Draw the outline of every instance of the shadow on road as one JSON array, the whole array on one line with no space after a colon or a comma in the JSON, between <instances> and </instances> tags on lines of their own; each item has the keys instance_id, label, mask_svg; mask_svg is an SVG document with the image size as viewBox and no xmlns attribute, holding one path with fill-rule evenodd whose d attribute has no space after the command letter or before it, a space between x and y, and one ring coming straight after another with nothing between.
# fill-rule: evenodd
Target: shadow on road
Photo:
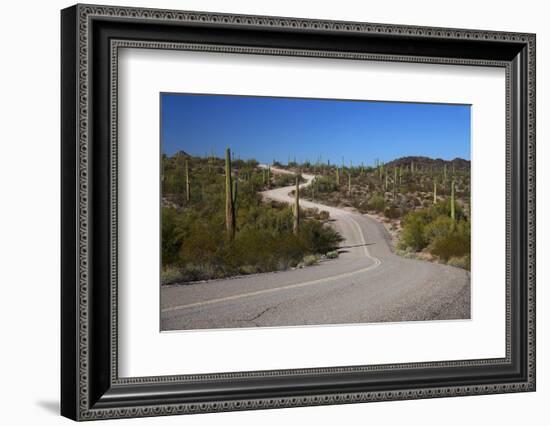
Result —
<instances>
[{"instance_id":1,"label":"shadow on road","mask_svg":"<svg viewBox=\"0 0 550 426\"><path fill-rule=\"evenodd\" d=\"M364 244L358 244L354 245L340 246L339 249L344 249L360 247L375 245L377 243L366 243Z\"/></svg>"}]
</instances>

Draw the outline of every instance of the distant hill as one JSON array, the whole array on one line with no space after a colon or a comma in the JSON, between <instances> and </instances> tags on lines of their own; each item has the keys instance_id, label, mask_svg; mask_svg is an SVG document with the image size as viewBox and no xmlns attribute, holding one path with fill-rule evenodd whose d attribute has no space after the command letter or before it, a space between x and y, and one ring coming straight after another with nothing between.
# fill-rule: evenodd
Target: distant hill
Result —
<instances>
[{"instance_id":1,"label":"distant hill","mask_svg":"<svg viewBox=\"0 0 550 426\"><path fill-rule=\"evenodd\" d=\"M435 159L427 157L419 156L408 156L397 159L391 161L385 164L385 166L390 167L408 167L413 162L415 168L426 168L433 167L437 169L442 168L445 164L449 167L454 166L456 170L470 170L470 161L460 158L456 158L450 161L441 159L439 158Z\"/></svg>"},{"instance_id":2,"label":"distant hill","mask_svg":"<svg viewBox=\"0 0 550 426\"><path fill-rule=\"evenodd\" d=\"M182 150L180 150L176 152L170 157L176 157L180 156L187 157L191 157L191 155Z\"/></svg>"}]
</instances>

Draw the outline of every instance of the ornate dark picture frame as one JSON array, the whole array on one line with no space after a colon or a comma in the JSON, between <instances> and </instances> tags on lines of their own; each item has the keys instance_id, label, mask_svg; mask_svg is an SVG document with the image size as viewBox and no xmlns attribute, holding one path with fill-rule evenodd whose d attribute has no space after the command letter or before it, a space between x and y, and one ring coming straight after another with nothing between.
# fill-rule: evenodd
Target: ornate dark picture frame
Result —
<instances>
[{"instance_id":1,"label":"ornate dark picture frame","mask_svg":"<svg viewBox=\"0 0 550 426\"><path fill-rule=\"evenodd\" d=\"M62 272L61 305L62 337L61 414L75 420L83 420L255 409L529 391L535 391L535 35L531 34L284 18L82 5L77 5L61 11L62 86L62 187ZM370 60L501 67L506 69L507 151L506 178L507 211L506 218L506 354L505 358L367 366L329 366L325 368L177 376L119 378L117 361L117 52L120 47L192 50Z\"/></svg>"}]
</instances>

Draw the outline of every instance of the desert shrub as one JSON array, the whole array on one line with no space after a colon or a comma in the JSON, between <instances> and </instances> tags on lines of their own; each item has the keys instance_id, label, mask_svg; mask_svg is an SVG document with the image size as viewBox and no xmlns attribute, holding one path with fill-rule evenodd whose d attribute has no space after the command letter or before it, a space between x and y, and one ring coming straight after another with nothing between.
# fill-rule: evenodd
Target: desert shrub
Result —
<instances>
[{"instance_id":1,"label":"desert shrub","mask_svg":"<svg viewBox=\"0 0 550 426\"><path fill-rule=\"evenodd\" d=\"M180 268L173 266L167 266L166 268L162 268L161 275L161 284L164 285L171 284L183 281L185 277Z\"/></svg>"},{"instance_id":2,"label":"desert shrub","mask_svg":"<svg viewBox=\"0 0 550 426\"><path fill-rule=\"evenodd\" d=\"M318 217L319 213L319 209L317 208L309 208L305 209L307 216L315 218Z\"/></svg>"},{"instance_id":3,"label":"desert shrub","mask_svg":"<svg viewBox=\"0 0 550 426\"><path fill-rule=\"evenodd\" d=\"M384 209L384 214L387 218L394 219L401 217L402 212L400 208L396 206L389 206Z\"/></svg>"},{"instance_id":4,"label":"desert shrub","mask_svg":"<svg viewBox=\"0 0 550 426\"><path fill-rule=\"evenodd\" d=\"M424 231L426 240L431 241L436 238L440 238L448 236L451 232L453 228L454 224L453 220L447 216L437 216L435 219L426 224Z\"/></svg>"},{"instance_id":5,"label":"desert shrub","mask_svg":"<svg viewBox=\"0 0 550 426\"><path fill-rule=\"evenodd\" d=\"M448 207L450 212L450 203L439 203L431 207L407 214L403 222L403 228L400 239L399 248L419 251L426 248L432 254L438 257L446 263L451 257L461 258L470 254L470 223L465 219L453 221L446 212ZM457 215L462 214L462 210L457 210Z\"/></svg>"},{"instance_id":6,"label":"desert shrub","mask_svg":"<svg viewBox=\"0 0 550 426\"><path fill-rule=\"evenodd\" d=\"M215 258L219 249L219 233L205 222L197 221L192 225L189 233L182 239L178 262L183 264L190 263L199 266L211 263L211 259Z\"/></svg>"},{"instance_id":7,"label":"desert shrub","mask_svg":"<svg viewBox=\"0 0 550 426\"><path fill-rule=\"evenodd\" d=\"M432 215L435 216L441 215L450 217L451 208L451 204L450 199L446 199L445 201L441 201L436 204L432 206L431 211L432 209ZM463 209L460 203L455 202L455 216L456 220L460 220L464 218L464 214Z\"/></svg>"},{"instance_id":8,"label":"desert shrub","mask_svg":"<svg viewBox=\"0 0 550 426\"><path fill-rule=\"evenodd\" d=\"M419 251L428 245L429 241L426 239L425 234L426 216L420 212L412 212L406 216L403 222L403 227L401 235L400 246L404 249L408 247L415 251Z\"/></svg>"},{"instance_id":9,"label":"desert shrub","mask_svg":"<svg viewBox=\"0 0 550 426\"><path fill-rule=\"evenodd\" d=\"M435 238L431 244L430 252L439 257L444 261L448 261L452 257L462 257L469 253L470 249L470 240L463 235L455 233L449 235Z\"/></svg>"},{"instance_id":10,"label":"desert shrub","mask_svg":"<svg viewBox=\"0 0 550 426\"><path fill-rule=\"evenodd\" d=\"M470 254L460 257L451 257L447 262L448 265L461 268L468 270L470 270Z\"/></svg>"},{"instance_id":11,"label":"desert shrub","mask_svg":"<svg viewBox=\"0 0 550 426\"><path fill-rule=\"evenodd\" d=\"M162 262L163 266L169 265L175 262L177 258L180 241L178 241L176 230L176 223L177 213L175 209L171 208L163 208L161 220L162 220Z\"/></svg>"},{"instance_id":12,"label":"desert shrub","mask_svg":"<svg viewBox=\"0 0 550 426\"><path fill-rule=\"evenodd\" d=\"M333 192L338 190L335 180L329 176L317 176L314 181L315 189L316 193L328 193Z\"/></svg>"},{"instance_id":13,"label":"desert shrub","mask_svg":"<svg viewBox=\"0 0 550 426\"><path fill-rule=\"evenodd\" d=\"M328 220L330 216L329 212L324 210L323 210L319 212L319 217L318 215L317 219L324 221Z\"/></svg>"},{"instance_id":14,"label":"desert shrub","mask_svg":"<svg viewBox=\"0 0 550 426\"><path fill-rule=\"evenodd\" d=\"M334 259L339 257L339 254L337 250L333 250L326 253L326 258L329 259Z\"/></svg>"},{"instance_id":15,"label":"desert shrub","mask_svg":"<svg viewBox=\"0 0 550 426\"><path fill-rule=\"evenodd\" d=\"M451 257L462 257L470 254L470 230L469 223L465 221L461 221L452 225L452 229L446 234L439 235L434 237L430 245L430 252L439 257L444 261L448 261Z\"/></svg>"},{"instance_id":16,"label":"desert shrub","mask_svg":"<svg viewBox=\"0 0 550 426\"><path fill-rule=\"evenodd\" d=\"M421 200L417 197L412 197L410 201L411 204L416 207L421 205Z\"/></svg>"},{"instance_id":17,"label":"desert shrub","mask_svg":"<svg viewBox=\"0 0 550 426\"><path fill-rule=\"evenodd\" d=\"M290 186L295 184L295 180L296 176L293 174L281 173L277 173L279 174L273 174L273 182L274 186L279 187ZM300 173L300 175L298 175L299 179L299 183L301 183L305 182Z\"/></svg>"},{"instance_id":18,"label":"desert shrub","mask_svg":"<svg viewBox=\"0 0 550 426\"><path fill-rule=\"evenodd\" d=\"M342 240L342 238L339 233L332 228L317 221L303 221L300 226L299 238L308 252L311 253L325 253L335 249Z\"/></svg>"},{"instance_id":19,"label":"desert shrub","mask_svg":"<svg viewBox=\"0 0 550 426\"><path fill-rule=\"evenodd\" d=\"M303 263L304 266L312 266L318 263L319 259L318 256L314 255L306 255L303 259L302 263Z\"/></svg>"},{"instance_id":20,"label":"desert shrub","mask_svg":"<svg viewBox=\"0 0 550 426\"><path fill-rule=\"evenodd\" d=\"M385 207L385 201L383 196L378 194L374 194L370 199L368 203L368 207L373 210L380 212L384 211Z\"/></svg>"},{"instance_id":21,"label":"desert shrub","mask_svg":"<svg viewBox=\"0 0 550 426\"><path fill-rule=\"evenodd\" d=\"M360 212L360 213L365 214L363 213L368 213L370 209L367 202L366 201L355 198L352 202L352 206Z\"/></svg>"}]
</instances>

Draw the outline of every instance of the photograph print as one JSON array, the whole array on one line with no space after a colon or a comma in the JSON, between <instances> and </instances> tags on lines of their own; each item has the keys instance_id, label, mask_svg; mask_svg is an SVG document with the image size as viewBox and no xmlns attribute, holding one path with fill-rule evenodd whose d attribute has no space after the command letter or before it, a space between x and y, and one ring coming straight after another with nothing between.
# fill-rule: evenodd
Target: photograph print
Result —
<instances>
[{"instance_id":1,"label":"photograph print","mask_svg":"<svg viewBox=\"0 0 550 426\"><path fill-rule=\"evenodd\" d=\"M470 169L471 105L452 104L175 93L160 93L161 228L160 331L355 324L414 321L468 320L471 316L470 266L471 190Z\"/></svg>"}]
</instances>

